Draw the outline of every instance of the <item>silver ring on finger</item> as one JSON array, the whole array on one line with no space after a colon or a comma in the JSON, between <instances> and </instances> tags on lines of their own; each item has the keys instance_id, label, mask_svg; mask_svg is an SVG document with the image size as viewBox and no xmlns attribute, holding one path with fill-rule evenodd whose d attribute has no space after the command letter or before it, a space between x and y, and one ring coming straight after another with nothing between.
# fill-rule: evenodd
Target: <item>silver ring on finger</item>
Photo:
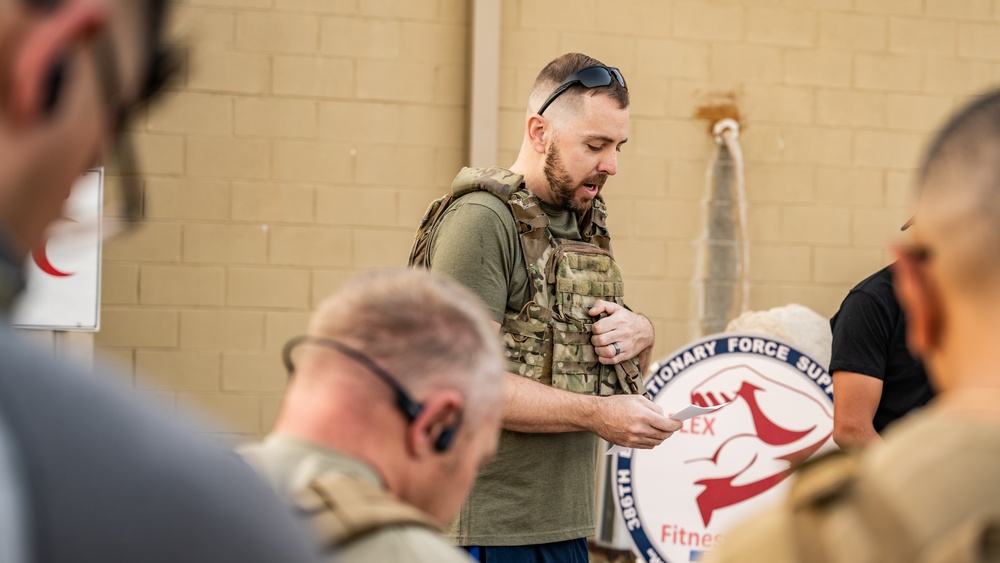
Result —
<instances>
[{"instance_id":1,"label":"silver ring on finger","mask_svg":"<svg viewBox=\"0 0 1000 563\"><path fill-rule=\"evenodd\" d=\"M621 350L618 343L613 341L612 345L614 348L615 352L615 356L619 355L621 354Z\"/></svg>"}]
</instances>

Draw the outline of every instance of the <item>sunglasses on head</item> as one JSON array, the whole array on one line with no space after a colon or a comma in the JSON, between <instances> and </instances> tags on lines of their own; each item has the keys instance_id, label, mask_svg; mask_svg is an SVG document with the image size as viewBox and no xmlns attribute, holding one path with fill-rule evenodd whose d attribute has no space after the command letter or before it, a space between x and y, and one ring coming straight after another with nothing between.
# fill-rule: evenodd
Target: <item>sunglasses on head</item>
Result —
<instances>
[{"instance_id":1,"label":"sunglasses on head","mask_svg":"<svg viewBox=\"0 0 1000 563\"><path fill-rule=\"evenodd\" d=\"M565 79L555 91L550 95L537 112L538 115L542 115L545 110L557 98L572 86L578 83L587 88L594 88L612 85L612 79L616 80L621 86L627 90L627 86L621 72L617 68L600 65L596 65L578 70Z\"/></svg>"}]
</instances>

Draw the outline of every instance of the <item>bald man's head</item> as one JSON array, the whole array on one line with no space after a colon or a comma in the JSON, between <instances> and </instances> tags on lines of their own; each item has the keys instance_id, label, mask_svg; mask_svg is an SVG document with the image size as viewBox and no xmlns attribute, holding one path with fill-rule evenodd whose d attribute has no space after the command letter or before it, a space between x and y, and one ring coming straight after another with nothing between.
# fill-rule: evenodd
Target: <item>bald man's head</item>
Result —
<instances>
[{"instance_id":1,"label":"bald man's head","mask_svg":"<svg viewBox=\"0 0 1000 563\"><path fill-rule=\"evenodd\" d=\"M1000 280L1000 91L993 91L961 110L952 118L931 143L920 171L915 229L915 237L928 248L936 270L945 284L963 292L977 292L985 289L994 290Z\"/></svg>"}]
</instances>

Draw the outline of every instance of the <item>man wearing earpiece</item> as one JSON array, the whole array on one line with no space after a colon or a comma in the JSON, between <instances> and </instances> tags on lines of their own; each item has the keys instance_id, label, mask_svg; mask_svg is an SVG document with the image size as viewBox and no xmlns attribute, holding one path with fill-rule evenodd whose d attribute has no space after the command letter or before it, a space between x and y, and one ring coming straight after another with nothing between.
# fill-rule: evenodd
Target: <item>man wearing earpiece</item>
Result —
<instances>
[{"instance_id":1,"label":"man wearing earpiece","mask_svg":"<svg viewBox=\"0 0 1000 563\"><path fill-rule=\"evenodd\" d=\"M343 562L470 562L467 555L446 543L437 532L456 516L473 483L478 470L496 451L503 400L503 361L500 347L483 306L466 289L444 277L418 270L388 270L368 273L349 281L323 303L313 315L306 335L290 340L283 353L291 379L276 426L264 441L240 451L292 504L325 549Z\"/></svg>"}]
</instances>

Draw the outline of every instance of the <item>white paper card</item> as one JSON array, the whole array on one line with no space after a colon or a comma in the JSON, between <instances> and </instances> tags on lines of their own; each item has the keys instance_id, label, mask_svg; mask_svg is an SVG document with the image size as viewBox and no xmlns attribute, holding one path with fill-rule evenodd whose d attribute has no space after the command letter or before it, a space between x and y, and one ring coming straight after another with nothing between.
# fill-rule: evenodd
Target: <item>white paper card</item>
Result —
<instances>
[{"instance_id":1,"label":"white paper card","mask_svg":"<svg viewBox=\"0 0 1000 563\"><path fill-rule=\"evenodd\" d=\"M727 402L720 405L708 407L704 407L693 405L689 405L677 413L673 414L670 418L677 421L682 422L694 417L715 412L731 403ZM605 455L613 455L629 448L623 446L614 445L606 451Z\"/></svg>"}]
</instances>

